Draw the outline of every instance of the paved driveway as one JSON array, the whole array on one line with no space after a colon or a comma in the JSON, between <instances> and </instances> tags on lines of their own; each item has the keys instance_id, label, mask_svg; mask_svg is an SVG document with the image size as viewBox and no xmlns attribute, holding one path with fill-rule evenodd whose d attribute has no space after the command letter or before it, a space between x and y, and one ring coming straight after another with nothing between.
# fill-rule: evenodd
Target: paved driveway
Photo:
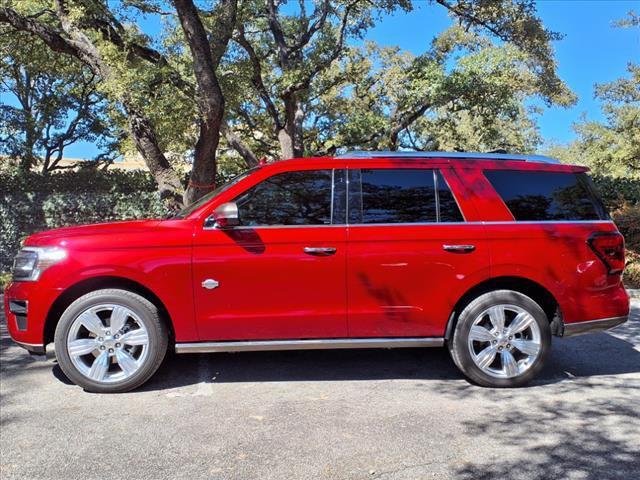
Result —
<instances>
[{"instance_id":1,"label":"paved driveway","mask_svg":"<svg viewBox=\"0 0 640 480\"><path fill-rule=\"evenodd\" d=\"M443 349L279 352L170 356L154 379L139 391L120 395L93 395L67 383L50 352L46 361L36 360L12 344L3 329L1 347L0 479L21 478L91 479L95 478L276 479L311 478L401 479L448 478L476 480L486 478L519 479L640 479L640 303L635 303L631 322L613 332L554 341L552 359L536 385L519 390L491 390L472 386L462 379Z\"/></svg>"}]
</instances>

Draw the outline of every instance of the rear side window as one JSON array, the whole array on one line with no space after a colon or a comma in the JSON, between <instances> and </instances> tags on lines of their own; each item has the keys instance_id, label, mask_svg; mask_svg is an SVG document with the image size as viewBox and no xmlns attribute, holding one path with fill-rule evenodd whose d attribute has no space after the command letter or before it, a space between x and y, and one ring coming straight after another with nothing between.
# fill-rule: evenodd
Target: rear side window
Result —
<instances>
[{"instance_id":1,"label":"rear side window","mask_svg":"<svg viewBox=\"0 0 640 480\"><path fill-rule=\"evenodd\" d=\"M454 222L464 221L462 215L450 190L439 171L424 169L364 169L360 170L350 170L349 199L349 223L377 224L394 223L434 223L439 221Z\"/></svg>"},{"instance_id":2,"label":"rear side window","mask_svg":"<svg viewBox=\"0 0 640 480\"><path fill-rule=\"evenodd\" d=\"M548 172L514 171L499 170L483 172L487 178L501 197L517 221L556 221L603 220L609 218L605 208L597 196L588 177L584 174Z\"/></svg>"}]
</instances>

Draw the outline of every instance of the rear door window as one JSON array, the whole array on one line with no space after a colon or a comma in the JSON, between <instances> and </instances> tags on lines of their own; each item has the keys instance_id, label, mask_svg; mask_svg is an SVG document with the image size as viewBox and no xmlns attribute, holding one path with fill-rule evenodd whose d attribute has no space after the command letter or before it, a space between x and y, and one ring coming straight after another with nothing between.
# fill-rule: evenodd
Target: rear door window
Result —
<instances>
[{"instance_id":1,"label":"rear door window","mask_svg":"<svg viewBox=\"0 0 640 480\"><path fill-rule=\"evenodd\" d=\"M435 223L439 221L452 222L462 222L463 217L451 192L440 172L430 169L357 169L350 171L349 196L348 206L350 223L370 224Z\"/></svg>"},{"instance_id":2,"label":"rear door window","mask_svg":"<svg viewBox=\"0 0 640 480\"><path fill-rule=\"evenodd\" d=\"M484 171L486 177L493 186L511 212L516 221L577 221L604 220L609 218L604 206L597 196L587 175L580 173L517 171L497 170Z\"/></svg>"}]
</instances>

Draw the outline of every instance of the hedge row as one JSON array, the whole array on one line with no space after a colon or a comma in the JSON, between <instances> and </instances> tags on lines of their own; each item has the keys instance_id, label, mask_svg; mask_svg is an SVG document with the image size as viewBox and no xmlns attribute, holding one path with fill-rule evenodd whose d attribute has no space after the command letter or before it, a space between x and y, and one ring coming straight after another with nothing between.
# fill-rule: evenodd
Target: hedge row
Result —
<instances>
[{"instance_id":1,"label":"hedge row","mask_svg":"<svg viewBox=\"0 0 640 480\"><path fill-rule=\"evenodd\" d=\"M604 201L610 209L621 208L624 204L635 205L640 205L640 178L599 176L593 176L593 179Z\"/></svg>"},{"instance_id":2,"label":"hedge row","mask_svg":"<svg viewBox=\"0 0 640 480\"><path fill-rule=\"evenodd\" d=\"M82 171L68 171L46 176L35 173L24 175L0 173L0 272L10 269L13 256L26 236L38 231L72 225L149 217L162 217L165 213L163 204L156 190L154 180L146 172L134 172L112 171L102 172Z\"/></svg>"},{"instance_id":3,"label":"hedge row","mask_svg":"<svg viewBox=\"0 0 640 480\"><path fill-rule=\"evenodd\" d=\"M23 238L37 231L70 225L118 220L161 217L165 215L163 204L156 191L154 181L148 173L139 171L134 172L81 170L62 172L47 176L36 173L22 175L0 172L0 272L9 270L13 256ZM595 181L610 209L620 208L623 204L640 205L640 180L624 178L594 177Z\"/></svg>"}]
</instances>

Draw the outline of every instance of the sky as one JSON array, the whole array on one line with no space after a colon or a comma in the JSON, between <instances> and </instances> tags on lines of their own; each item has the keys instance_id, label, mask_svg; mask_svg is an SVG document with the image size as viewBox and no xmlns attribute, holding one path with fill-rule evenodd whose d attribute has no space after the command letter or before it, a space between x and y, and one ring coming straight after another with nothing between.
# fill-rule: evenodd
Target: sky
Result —
<instances>
[{"instance_id":1,"label":"sky","mask_svg":"<svg viewBox=\"0 0 640 480\"><path fill-rule=\"evenodd\" d=\"M602 120L600 104L594 97L594 84L609 82L626 75L627 62L640 62L640 28L613 28L613 22L625 17L631 9L640 14L640 0L540 0L537 4L538 13L547 28L563 34L565 38L554 43L559 75L579 98L577 104L570 108L553 107L545 108L538 122L543 137L547 143L566 143L576 138L572 126L583 115L592 120ZM435 35L449 26L451 22L444 8L426 1L416 0L413 12L387 15L367 34L366 39L388 46L396 45L417 55L424 52ZM65 156L75 158L91 158L97 154L97 149L93 144L79 143L66 148ZM151 26L154 22L142 22L142 27L153 33Z\"/></svg>"},{"instance_id":2,"label":"sky","mask_svg":"<svg viewBox=\"0 0 640 480\"><path fill-rule=\"evenodd\" d=\"M538 121L543 138L548 142L567 143L576 137L571 126L584 114L592 120L602 119L600 104L594 97L594 84L609 82L626 75L626 68L629 61L640 62L640 28L613 28L612 23L625 17L631 9L640 14L640 0L539 0L537 4L538 13L547 29L564 34L564 39L554 42L559 76L579 98L577 104L570 108L553 107L545 109ZM383 44L397 45L416 54L422 53L436 34L449 26L451 21L442 7L417 1L418 8L409 13L400 13L388 17L369 32L367 38Z\"/></svg>"}]
</instances>

